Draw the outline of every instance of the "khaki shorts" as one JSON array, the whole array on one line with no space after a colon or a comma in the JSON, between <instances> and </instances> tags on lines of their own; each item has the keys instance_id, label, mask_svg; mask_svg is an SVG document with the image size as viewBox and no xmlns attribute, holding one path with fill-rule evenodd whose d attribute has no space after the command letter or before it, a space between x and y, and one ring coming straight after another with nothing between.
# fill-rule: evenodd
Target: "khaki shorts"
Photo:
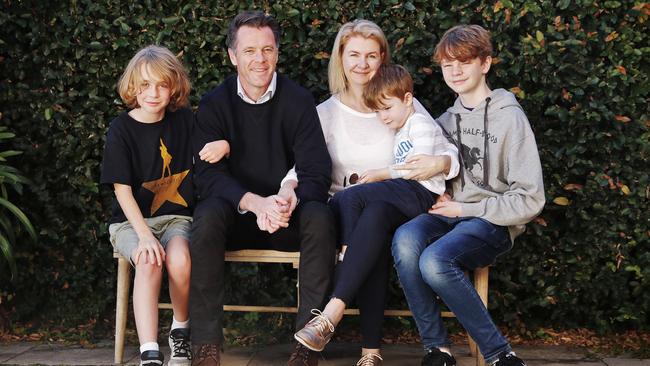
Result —
<instances>
[{"instance_id":1,"label":"khaki shorts","mask_svg":"<svg viewBox=\"0 0 650 366\"><path fill-rule=\"evenodd\" d=\"M189 243L192 218L188 216L174 215L164 215L151 218L145 218L145 221L153 234L159 241L164 249L173 237L179 236L186 239ZM110 241L116 251L125 258L128 258L132 265L131 254L138 246L139 238L132 226L128 221L111 224L109 227Z\"/></svg>"}]
</instances>

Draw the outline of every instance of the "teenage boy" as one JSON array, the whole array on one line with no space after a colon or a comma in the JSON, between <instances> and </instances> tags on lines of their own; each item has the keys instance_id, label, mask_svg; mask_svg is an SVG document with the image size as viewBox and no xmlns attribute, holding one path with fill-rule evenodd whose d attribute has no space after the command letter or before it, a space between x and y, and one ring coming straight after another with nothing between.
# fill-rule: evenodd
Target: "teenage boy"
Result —
<instances>
[{"instance_id":1,"label":"teenage boy","mask_svg":"<svg viewBox=\"0 0 650 366\"><path fill-rule=\"evenodd\" d=\"M392 250L399 277L427 353L422 360L422 366L452 366L456 364L449 350L449 340L441 318L436 296L443 300L478 345L488 365L507 366L521 366L525 363L516 356L508 342L497 328L474 288L464 274L463 270L471 270L491 264L499 256L511 249L514 239L525 230L524 225L541 212L545 201L541 167L534 135L525 114L513 95L502 89L490 90L485 79L493 59L489 32L477 25L459 25L447 31L435 49L434 61L440 64L445 82L458 96L454 104L437 120L460 151L462 170L452 182L450 195L442 195L427 214L422 214L399 228L394 236Z\"/></svg>"},{"instance_id":2,"label":"teenage boy","mask_svg":"<svg viewBox=\"0 0 650 366\"><path fill-rule=\"evenodd\" d=\"M300 302L296 324L299 329L311 318L310 309L320 307L325 299L334 263L335 241L335 221L326 203L331 180L331 163L311 93L276 71L280 32L278 24L273 18L257 10L239 13L231 22L227 36L228 56L238 72L203 97L198 108L193 140L195 155L195 181L198 192L198 202L195 210L190 249L192 261L190 308L192 341L195 346L193 365L220 365L220 347L223 341L224 255L226 249L263 248L300 252ZM220 159L215 165L203 160L201 152L206 142L226 139L230 145L229 159ZM299 183L291 179L281 185L284 176L295 164ZM312 364L319 362L315 353L309 353ZM295 353L306 354L307 350L300 346Z\"/></svg>"}]
</instances>

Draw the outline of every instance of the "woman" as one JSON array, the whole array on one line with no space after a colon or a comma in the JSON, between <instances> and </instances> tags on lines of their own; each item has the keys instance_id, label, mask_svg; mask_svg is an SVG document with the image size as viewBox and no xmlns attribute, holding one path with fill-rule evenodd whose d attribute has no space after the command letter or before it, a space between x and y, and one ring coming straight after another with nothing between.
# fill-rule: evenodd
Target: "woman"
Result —
<instances>
[{"instance_id":1,"label":"woman","mask_svg":"<svg viewBox=\"0 0 650 366\"><path fill-rule=\"evenodd\" d=\"M364 105L362 96L365 87L380 65L390 62L390 53L387 40L380 28L373 22L360 19L344 24L340 29L335 40L328 68L329 85L332 96L317 107L319 116L332 162L332 185L329 192L334 196L330 202L336 212L338 201L336 193L355 183L359 176L367 170L385 167L392 164L394 132L381 122L373 111ZM295 338L303 345L313 351L320 351L330 339L335 327L340 321L347 305L356 297L361 313L362 355L358 365L381 365L380 345L389 267L389 250L393 231L407 219L390 205L379 202L367 205L357 225L375 228L370 235L366 235L362 238L352 236L347 248L342 248L343 260L338 266L332 297L321 314L318 310L312 311L316 316L306 327L296 333ZM404 168L411 170L408 179L422 179L459 168L456 156L417 156ZM415 101L417 111L430 117L419 102Z\"/></svg>"}]
</instances>

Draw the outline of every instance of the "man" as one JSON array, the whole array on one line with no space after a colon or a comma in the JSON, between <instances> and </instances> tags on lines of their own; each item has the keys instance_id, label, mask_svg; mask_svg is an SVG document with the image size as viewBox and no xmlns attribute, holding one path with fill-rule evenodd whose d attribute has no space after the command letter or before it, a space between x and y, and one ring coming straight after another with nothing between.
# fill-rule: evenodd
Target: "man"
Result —
<instances>
[{"instance_id":1,"label":"man","mask_svg":"<svg viewBox=\"0 0 650 366\"><path fill-rule=\"evenodd\" d=\"M195 182L199 201L195 210L191 241L192 273L191 277L190 308L192 339L195 348L193 365L219 365L220 344L223 340L222 327L224 295L224 253L226 249L263 248L301 252L299 296L300 300L296 325L299 330L310 319L310 309L321 307L326 296L334 260L335 222L326 202L331 179L331 164L312 96L309 92L276 71L279 41L279 27L274 19L261 12L246 11L236 16L230 25L227 40L229 57L238 72L203 97L197 113L194 140L196 168ZM230 145L230 157L211 165L199 158L198 151L206 142L226 139ZM317 365L317 355L298 346L288 363ZM283 178L295 163L299 181Z\"/></svg>"}]
</instances>

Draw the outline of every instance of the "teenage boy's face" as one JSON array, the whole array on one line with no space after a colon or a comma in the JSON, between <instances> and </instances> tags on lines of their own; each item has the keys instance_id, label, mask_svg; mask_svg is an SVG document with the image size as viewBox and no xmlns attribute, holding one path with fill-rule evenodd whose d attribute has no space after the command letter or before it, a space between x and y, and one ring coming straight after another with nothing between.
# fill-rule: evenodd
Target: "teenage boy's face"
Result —
<instances>
[{"instance_id":1,"label":"teenage boy's face","mask_svg":"<svg viewBox=\"0 0 650 366\"><path fill-rule=\"evenodd\" d=\"M255 100L260 97L266 91L272 80L278 59L278 50L272 30L268 27L259 28L247 26L242 26L237 31L235 47L234 49L229 48L228 51L231 62L237 67L237 72L241 83L244 90L249 97Z\"/></svg>"},{"instance_id":2,"label":"teenage boy's face","mask_svg":"<svg viewBox=\"0 0 650 366\"><path fill-rule=\"evenodd\" d=\"M444 79L447 85L455 92L460 95L468 95L482 87L485 82L485 76L489 70L491 63L491 57L488 56L483 63L479 57L465 61L453 60L444 60L440 63Z\"/></svg>"},{"instance_id":3,"label":"teenage boy's face","mask_svg":"<svg viewBox=\"0 0 650 366\"><path fill-rule=\"evenodd\" d=\"M146 65L142 65L140 71L142 80L136 99L141 111L147 114L148 119L154 120L160 120L164 116L165 110L170 101L171 95L171 90L169 85L158 76L151 72L150 68Z\"/></svg>"},{"instance_id":4,"label":"teenage boy's face","mask_svg":"<svg viewBox=\"0 0 650 366\"><path fill-rule=\"evenodd\" d=\"M389 97L381 100L383 107L377 111L378 116L382 122L386 124L390 128L396 130L402 128L413 111L412 104L412 93L407 93L403 99L395 97Z\"/></svg>"},{"instance_id":5,"label":"teenage boy's face","mask_svg":"<svg viewBox=\"0 0 650 366\"><path fill-rule=\"evenodd\" d=\"M383 56L380 50L380 46L378 42L371 38L366 38L359 36L353 36L347 42L343 49L342 58L343 69L348 85L354 85L365 86L375 74L382 62Z\"/></svg>"}]
</instances>

